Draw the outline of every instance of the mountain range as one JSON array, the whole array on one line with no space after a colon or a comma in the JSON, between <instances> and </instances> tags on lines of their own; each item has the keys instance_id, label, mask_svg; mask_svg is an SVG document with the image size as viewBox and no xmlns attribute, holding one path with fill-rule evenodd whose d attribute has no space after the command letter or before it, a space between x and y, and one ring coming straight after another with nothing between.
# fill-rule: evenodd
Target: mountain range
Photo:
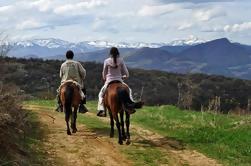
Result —
<instances>
[{"instance_id":1,"label":"mountain range","mask_svg":"<svg viewBox=\"0 0 251 166\"><path fill-rule=\"evenodd\" d=\"M109 49L110 47L115 46L119 48L121 54L129 67L138 68L159 70L180 73L199 73L214 74L240 78L245 79L251 79L251 46L238 43L230 42L227 38L223 38L210 41L203 41L193 37L187 40L178 40L168 43L128 43L124 42L118 43L113 43L105 41L88 41L76 43L72 43L57 39L37 39L12 43L12 48L8 55L10 56L30 58L59 59L65 59L64 54L68 49L72 49L76 54L75 59L82 61L89 61L102 62L108 57Z\"/></svg>"},{"instance_id":2,"label":"mountain range","mask_svg":"<svg viewBox=\"0 0 251 166\"><path fill-rule=\"evenodd\" d=\"M36 39L23 41L13 42L11 43L12 47L11 51L9 52L9 56L20 57L34 57L45 58L54 56L63 55L66 50L71 49L76 53L83 53L92 52L112 47L113 46L120 48L125 48L136 49L145 47L154 48L158 48L164 46L172 46L183 45L181 46L189 45L193 45L204 42L204 41L197 38L193 36L191 36L187 39L177 40L167 43L149 43L139 42L133 43L121 42L117 43L113 42L103 41L97 40L99 41L86 41L75 43L70 42L59 39L50 38L46 39Z\"/></svg>"},{"instance_id":3,"label":"mountain range","mask_svg":"<svg viewBox=\"0 0 251 166\"><path fill-rule=\"evenodd\" d=\"M153 69L179 73L201 73L221 75L245 79L251 79L251 53L250 46L230 42L227 38L222 38L211 41L191 46L166 46L158 48L142 48L137 50L133 52L125 58L128 64L133 67L140 68Z\"/></svg>"}]
</instances>

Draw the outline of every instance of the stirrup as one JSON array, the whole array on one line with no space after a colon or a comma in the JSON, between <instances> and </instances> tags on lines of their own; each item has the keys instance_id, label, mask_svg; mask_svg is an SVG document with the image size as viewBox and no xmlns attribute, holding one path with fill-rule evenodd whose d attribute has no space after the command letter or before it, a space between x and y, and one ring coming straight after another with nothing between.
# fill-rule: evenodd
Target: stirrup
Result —
<instances>
[{"instance_id":1,"label":"stirrup","mask_svg":"<svg viewBox=\"0 0 251 166\"><path fill-rule=\"evenodd\" d=\"M63 112L63 109L61 105L60 105L54 110L57 112Z\"/></svg>"},{"instance_id":2,"label":"stirrup","mask_svg":"<svg viewBox=\"0 0 251 166\"><path fill-rule=\"evenodd\" d=\"M141 102L135 102L134 108L137 109L139 109L143 107L144 103L145 102L139 101Z\"/></svg>"},{"instance_id":3,"label":"stirrup","mask_svg":"<svg viewBox=\"0 0 251 166\"><path fill-rule=\"evenodd\" d=\"M129 114L133 114L137 111L134 109L130 109L132 110L127 110Z\"/></svg>"},{"instance_id":4,"label":"stirrup","mask_svg":"<svg viewBox=\"0 0 251 166\"><path fill-rule=\"evenodd\" d=\"M84 113L88 112L88 109L84 106L86 105L80 104L79 109L79 113Z\"/></svg>"},{"instance_id":5,"label":"stirrup","mask_svg":"<svg viewBox=\"0 0 251 166\"><path fill-rule=\"evenodd\" d=\"M135 102L133 103L129 103L131 104L127 103L126 106L126 108L131 109L138 109L142 108L144 103L142 102Z\"/></svg>"}]
</instances>

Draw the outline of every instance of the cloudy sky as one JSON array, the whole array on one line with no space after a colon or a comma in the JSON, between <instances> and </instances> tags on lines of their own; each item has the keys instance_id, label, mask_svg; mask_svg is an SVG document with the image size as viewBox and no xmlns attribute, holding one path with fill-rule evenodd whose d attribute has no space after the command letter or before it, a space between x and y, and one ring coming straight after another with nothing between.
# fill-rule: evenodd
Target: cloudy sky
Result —
<instances>
[{"instance_id":1,"label":"cloudy sky","mask_svg":"<svg viewBox=\"0 0 251 166\"><path fill-rule=\"evenodd\" d=\"M154 0L0 0L0 31L7 32L12 40L23 40L33 38L58 38L74 42L94 40L105 40L117 42L125 41L128 42L168 42L177 39L185 39L191 36L195 36L200 39L209 40L223 37L227 37L234 41L249 44L251 44L251 0Z\"/></svg>"}]
</instances>

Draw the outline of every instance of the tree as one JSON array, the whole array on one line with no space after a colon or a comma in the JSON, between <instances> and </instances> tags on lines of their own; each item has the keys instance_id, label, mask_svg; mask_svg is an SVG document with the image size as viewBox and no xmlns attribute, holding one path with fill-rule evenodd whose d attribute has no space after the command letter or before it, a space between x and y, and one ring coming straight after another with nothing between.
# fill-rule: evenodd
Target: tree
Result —
<instances>
[{"instance_id":1,"label":"tree","mask_svg":"<svg viewBox=\"0 0 251 166\"><path fill-rule=\"evenodd\" d=\"M190 111L193 101L193 93L194 87L193 87L194 85L189 77L189 76L188 74L183 82L184 83L178 83L178 94L179 92L178 99L178 106L185 109L189 109Z\"/></svg>"},{"instance_id":2,"label":"tree","mask_svg":"<svg viewBox=\"0 0 251 166\"><path fill-rule=\"evenodd\" d=\"M0 32L0 57L7 56L8 52L10 51L11 47L8 41L8 34L7 36L4 32Z\"/></svg>"}]
</instances>

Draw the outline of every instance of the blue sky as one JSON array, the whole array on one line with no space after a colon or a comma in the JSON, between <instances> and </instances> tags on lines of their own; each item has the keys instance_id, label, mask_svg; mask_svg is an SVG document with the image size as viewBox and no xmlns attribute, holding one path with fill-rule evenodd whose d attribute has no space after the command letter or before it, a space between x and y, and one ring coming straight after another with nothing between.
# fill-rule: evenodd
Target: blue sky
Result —
<instances>
[{"instance_id":1,"label":"blue sky","mask_svg":"<svg viewBox=\"0 0 251 166\"><path fill-rule=\"evenodd\" d=\"M12 40L23 40L33 38L58 38L74 42L96 40L106 40L116 42L167 42L178 39L185 39L190 36L194 36L204 40L209 40L223 37L227 37L234 41L249 44L251 44L251 0L155 0L0 0L0 22L1 26L0 31L3 31L9 35Z\"/></svg>"}]
</instances>

